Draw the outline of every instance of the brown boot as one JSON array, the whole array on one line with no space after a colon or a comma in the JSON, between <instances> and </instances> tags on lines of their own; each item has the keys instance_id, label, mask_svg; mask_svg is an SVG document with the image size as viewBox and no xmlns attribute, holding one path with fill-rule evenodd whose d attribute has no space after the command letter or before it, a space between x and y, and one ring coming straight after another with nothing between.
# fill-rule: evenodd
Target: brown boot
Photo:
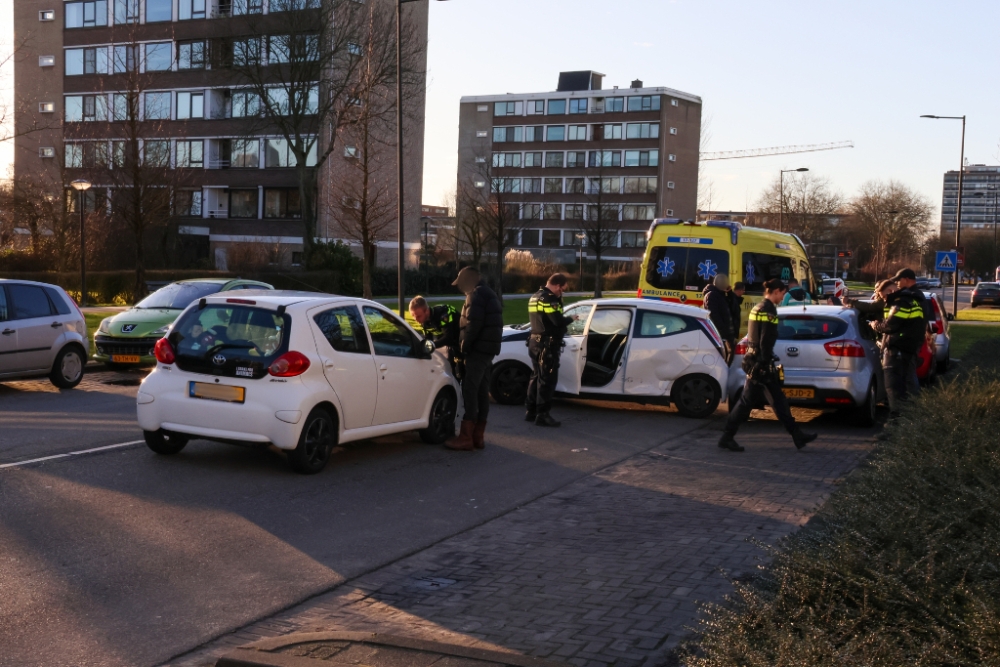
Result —
<instances>
[{"instance_id":1,"label":"brown boot","mask_svg":"<svg viewBox=\"0 0 1000 667\"><path fill-rule=\"evenodd\" d=\"M475 449L485 449L484 437L487 421L477 421L472 435L473 442Z\"/></svg>"},{"instance_id":2,"label":"brown boot","mask_svg":"<svg viewBox=\"0 0 1000 667\"><path fill-rule=\"evenodd\" d=\"M446 448L461 451L471 451L475 448L473 442L473 432L477 422L462 419L459 435L449 439L444 444Z\"/></svg>"}]
</instances>

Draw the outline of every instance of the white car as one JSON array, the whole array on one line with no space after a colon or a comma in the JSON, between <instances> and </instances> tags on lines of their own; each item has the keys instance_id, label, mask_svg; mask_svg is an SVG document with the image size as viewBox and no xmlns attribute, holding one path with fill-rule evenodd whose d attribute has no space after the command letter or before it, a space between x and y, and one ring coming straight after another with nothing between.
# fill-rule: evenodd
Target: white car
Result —
<instances>
[{"instance_id":1,"label":"white car","mask_svg":"<svg viewBox=\"0 0 1000 667\"><path fill-rule=\"evenodd\" d=\"M629 400L645 403L675 404L681 415L697 418L709 417L716 410L727 385L728 373L723 350L723 342L704 309L649 299L624 298L581 301L566 308L564 314L578 317L569 327L560 359L557 393L564 395L620 401ZM491 383L491 395L500 404L524 404L532 362L526 344L529 332L526 324L505 328L501 352L495 359Z\"/></svg>"},{"instance_id":2,"label":"white car","mask_svg":"<svg viewBox=\"0 0 1000 667\"><path fill-rule=\"evenodd\" d=\"M263 290L208 296L189 306L155 347L156 367L144 380L137 394L137 417L148 447L159 454L176 454L193 438L230 442L270 444L287 451L290 464L299 473L316 473L323 469L335 444L417 429L425 442L440 443L454 434L459 394L448 360L402 320L379 304L361 299L301 292Z\"/></svg>"}]
</instances>

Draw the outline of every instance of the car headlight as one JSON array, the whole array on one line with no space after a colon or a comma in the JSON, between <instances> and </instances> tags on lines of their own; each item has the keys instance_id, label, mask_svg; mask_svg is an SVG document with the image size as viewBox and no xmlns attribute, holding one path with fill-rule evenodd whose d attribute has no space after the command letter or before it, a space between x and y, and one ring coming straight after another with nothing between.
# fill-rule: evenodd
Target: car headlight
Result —
<instances>
[{"instance_id":1,"label":"car headlight","mask_svg":"<svg viewBox=\"0 0 1000 667\"><path fill-rule=\"evenodd\" d=\"M103 334L109 334L110 330L110 322L112 318L109 317L102 320L99 326L99 332Z\"/></svg>"},{"instance_id":2,"label":"car headlight","mask_svg":"<svg viewBox=\"0 0 1000 667\"><path fill-rule=\"evenodd\" d=\"M172 326L168 324L154 331L149 334L151 336L161 336L159 337L165 336L169 331Z\"/></svg>"}]
</instances>

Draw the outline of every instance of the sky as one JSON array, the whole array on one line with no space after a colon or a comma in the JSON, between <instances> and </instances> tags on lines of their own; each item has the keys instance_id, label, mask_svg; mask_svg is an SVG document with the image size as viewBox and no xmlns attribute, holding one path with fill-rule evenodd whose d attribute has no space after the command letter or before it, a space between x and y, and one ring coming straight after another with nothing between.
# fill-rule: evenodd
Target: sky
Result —
<instances>
[{"instance_id":1,"label":"sky","mask_svg":"<svg viewBox=\"0 0 1000 667\"><path fill-rule=\"evenodd\" d=\"M866 180L895 179L924 194L939 211L943 172L960 164L961 121L919 119L920 114L967 116L966 155L970 163L1000 164L1000 40L1000 3L996 0L832 0L463 0L431 1L428 58L428 82L423 203L443 204L456 185L459 98L465 95L554 91L560 70L595 70L606 74L604 88L625 87L634 79L699 95L703 101L703 122L709 119L711 139L705 151L721 151L852 140L854 149L747 159L706 162L705 177L713 183L714 210L747 210L781 169L808 168L846 196L852 196Z\"/></svg>"}]
</instances>

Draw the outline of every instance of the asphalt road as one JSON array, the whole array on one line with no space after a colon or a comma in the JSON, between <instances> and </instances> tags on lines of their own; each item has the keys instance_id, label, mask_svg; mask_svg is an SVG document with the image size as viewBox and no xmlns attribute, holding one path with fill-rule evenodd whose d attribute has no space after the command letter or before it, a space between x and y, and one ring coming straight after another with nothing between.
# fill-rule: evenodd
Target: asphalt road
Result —
<instances>
[{"instance_id":1,"label":"asphalt road","mask_svg":"<svg viewBox=\"0 0 1000 667\"><path fill-rule=\"evenodd\" d=\"M155 665L227 631L263 617L502 514L596 470L704 425L662 408L628 407L629 414L597 404L560 404L555 412L565 422L561 429L542 430L524 422L519 408L493 406L485 452L459 453L421 444L415 433L352 444L336 452L327 470L311 478L290 473L279 452L194 441L177 457L159 457L140 444L29 463L24 461L138 440L141 436L134 422L135 377L93 373L74 391L56 392L44 381L0 384L0 600L0 662L5 666Z\"/></svg>"}]
</instances>

